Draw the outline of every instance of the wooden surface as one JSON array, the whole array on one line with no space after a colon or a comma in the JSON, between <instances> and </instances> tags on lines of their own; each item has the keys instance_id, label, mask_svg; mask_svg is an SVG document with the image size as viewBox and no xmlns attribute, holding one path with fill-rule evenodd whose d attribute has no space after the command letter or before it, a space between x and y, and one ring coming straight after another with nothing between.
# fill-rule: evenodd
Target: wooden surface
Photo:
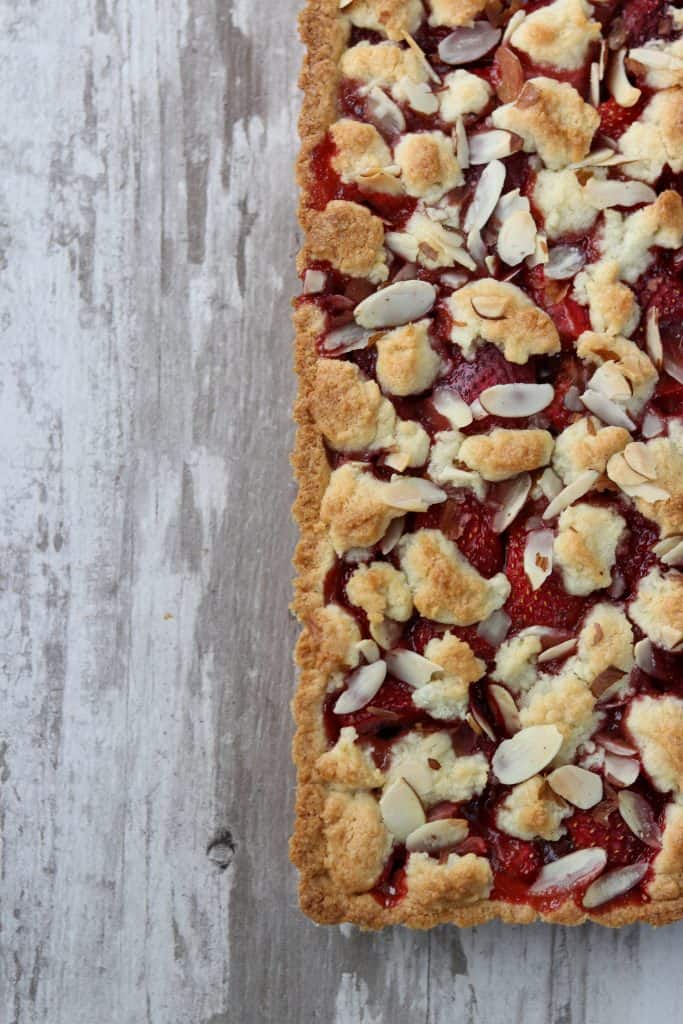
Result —
<instances>
[{"instance_id":1,"label":"wooden surface","mask_svg":"<svg viewBox=\"0 0 683 1024\"><path fill-rule=\"evenodd\" d=\"M295 1L213 0L5 0L0 5L0 93L4 118L0 186L0 682L0 1024L304 1024L308 1021L369 1024L606 1024L678 1019L683 990L679 948L683 927L663 931L484 927L470 932L364 934L315 928L297 912L294 874L287 860L293 781L289 760L293 625L287 611L293 531L288 514L293 495L287 461L292 393L288 302L295 285L292 260L297 246L291 176L300 53L294 37Z\"/></svg>"}]
</instances>

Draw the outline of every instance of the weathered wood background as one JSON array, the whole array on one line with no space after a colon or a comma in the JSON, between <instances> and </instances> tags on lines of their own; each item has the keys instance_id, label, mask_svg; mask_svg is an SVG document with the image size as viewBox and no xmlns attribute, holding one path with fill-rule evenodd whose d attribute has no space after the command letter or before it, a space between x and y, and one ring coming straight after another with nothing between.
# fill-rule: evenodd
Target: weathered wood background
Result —
<instances>
[{"instance_id":1,"label":"weathered wood background","mask_svg":"<svg viewBox=\"0 0 683 1024\"><path fill-rule=\"evenodd\" d=\"M292 394L289 311L297 239L292 179L300 52L294 36L295 0L0 0L0 139L0 682L0 1021L4 1024L305 1024L415 1024L606 1024L679 1019L683 988L679 943L683 930L506 928L372 935L317 929L297 912L294 874L287 861L293 781L289 760L293 624L287 612L293 532L288 513L293 494L287 462Z\"/></svg>"}]
</instances>

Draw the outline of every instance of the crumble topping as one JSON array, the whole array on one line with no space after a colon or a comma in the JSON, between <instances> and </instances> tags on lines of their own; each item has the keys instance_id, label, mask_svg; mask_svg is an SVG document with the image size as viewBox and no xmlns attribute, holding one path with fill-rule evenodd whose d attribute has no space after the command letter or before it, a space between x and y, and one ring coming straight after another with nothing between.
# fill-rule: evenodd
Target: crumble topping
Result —
<instances>
[{"instance_id":1,"label":"crumble topping","mask_svg":"<svg viewBox=\"0 0 683 1024\"><path fill-rule=\"evenodd\" d=\"M354 0L344 8L344 13L355 27L378 31L391 40L401 40L406 33L413 34L418 28L423 16L423 9L420 0Z\"/></svg>"},{"instance_id":2,"label":"crumble topping","mask_svg":"<svg viewBox=\"0 0 683 1024\"><path fill-rule=\"evenodd\" d=\"M486 108L491 98L493 90L486 80L463 69L459 69L447 75L443 80L444 87L438 94L440 113L443 120L450 124L454 124L460 117L469 114L478 114Z\"/></svg>"},{"instance_id":3,"label":"crumble topping","mask_svg":"<svg viewBox=\"0 0 683 1024\"><path fill-rule=\"evenodd\" d=\"M430 345L428 333L429 321L423 320L397 328L381 336L376 342L377 358L376 370L378 382L385 393L403 396L421 393L431 386L439 372L440 366L439 356Z\"/></svg>"},{"instance_id":4,"label":"crumble topping","mask_svg":"<svg viewBox=\"0 0 683 1024\"><path fill-rule=\"evenodd\" d=\"M561 70L572 70L580 67L586 59L593 43L600 38L600 24L591 18L594 8L583 0L554 0L554 2L528 15L510 37L510 43L518 50L525 52L537 64L550 65Z\"/></svg>"},{"instance_id":5,"label":"crumble topping","mask_svg":"<svg viewBox=\"0 0 683 1024\"><path fill-rule=\"evenodd\" d=\"M499 808L497 814L497 825L504 833L520 839L529 840L537 838L552 841L559 840L566 831L562 823L572 812L571 807L554 793L543 776L537 775L526 781L513 787Z\"/></svg>"},{"instance_id":6,"label":"crumble topping","mask_svg":"<svg viewBox=\"0 0 683 1024\"><path fill-rule=\"evenodd\" d=\"M535 305L521 289L512 284L485 278L459 288L448 301L450 315L452 319L451 340L460 347L466 358L473 359L478 346L486 341L497 346L509 362L524 365L532 355L555 353L560 347L559 335L550 317Z\"/></svg>"},{"instance_id":7,"label":"crumble topping","mask_svg":"<svg viewBox=\"0 0 683 1024\"><path fill-rule=\"evenodd\" d=\"M498 428L487 434L479 434L465 439L459 449L458 458L467 466L489 481L502 481L526 471L537 469L549 463L553 448L553 438L549 432L542 430L517 430Z\"/></svg>"},{"instance_id":8,"label":"crumble topping","mask_svg":"<svg viewBox=\"0 0 683 1024\"><path fill-rule=\"evenodd\" d=\"M394 158L401 171L403 183L408 194L423 199L425 203L436 203L443 195L462 183L463 176L455 154L452 140L441 131L406 134L395 148Z\"/></svg>"},{"instance_id":9,"label":"crumble topping","mask_svg":"<svg viewBox=\"0 0 683 1024\"><path fill-rule=\"evenodd\" d=\"M657 788L661 791L679 793L683 787L683 701L673 696L652 697L646 696L633 700L628 717L628 728L640 751L645 767Z\"/></svg>"},{"instance_id":10,"label":"crumble topping","mask_svg":"<svg viewBox=\"0 0 683 1024\"><path fill-rule=\"evenodd\" d=\"M616 560L616 550L625 528L625 520L612 509L578 503L562 511L559 520L559 528L554 543L554 558L563 573L564 585L568 594L585 596L596 590L608 586L611 581L611 572Z\"/></svg>"},{"instance_id":11,"label":"crumble topping","mask_svg":"<svg viewBox=\"0 0 683 1024\"><path fill-rule=\"evenodd\" d=\"M670 651L683 642L683 574L673 570L664 574L659 568L653 568L641 581L638 588L636 598L629 607L629 614L631 618L655 644Z\"/></svg>"}]
</instances>

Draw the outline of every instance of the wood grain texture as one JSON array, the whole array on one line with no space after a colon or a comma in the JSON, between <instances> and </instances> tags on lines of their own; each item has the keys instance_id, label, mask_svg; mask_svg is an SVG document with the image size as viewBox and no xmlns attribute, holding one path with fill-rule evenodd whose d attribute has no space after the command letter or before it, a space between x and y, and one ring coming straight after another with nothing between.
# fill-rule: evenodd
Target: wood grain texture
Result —
<instances>
[{"instance_id":1,"label":"wood grain texture","mask_svg":"<svg viewBox=\"0 0 683 1024\"><path fill-rule=\"evenodd\" d=\"M297 912L294 874L286 858L294 786L290 762L293 624L287 612L293 532L289 519L292 378L289 312L297 244L292 178L300 51L294 39L295 0L270 5L220 0L7 0L1 5L0 88L5 116L0 184L0 958L0 1024L225 1024L331 1022L335 1024L499 1024L603 1024L675 1019L683 994L677 947L683 928L623 930L484 927L467 932L358 934L349 928L318 930Z\"/></svg>"}]
</instances>

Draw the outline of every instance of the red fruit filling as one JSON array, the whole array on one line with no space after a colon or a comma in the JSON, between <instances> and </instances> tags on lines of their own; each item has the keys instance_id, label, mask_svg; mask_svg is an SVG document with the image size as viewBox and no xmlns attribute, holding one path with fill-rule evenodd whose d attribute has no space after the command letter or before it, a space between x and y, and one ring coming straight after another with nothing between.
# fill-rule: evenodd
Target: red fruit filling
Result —
<instances>
[{"instance_id":1,"label":"red fruit filling","mask_svg":"<svg viewBox=\"0 0 683 1024\"><path fill-rule=\"evenodd\" d=\"M588 604L587 599L566 594L559 571L555 570L537 590L533 589L524 569L523 563L527 534L524 524L513 524L509 534L506 555L505 572L511 585L511 592L504 609L511 618L513 631L533 625L539 625L562 629L573 630Z\"/></svg>"}]
</instances>

